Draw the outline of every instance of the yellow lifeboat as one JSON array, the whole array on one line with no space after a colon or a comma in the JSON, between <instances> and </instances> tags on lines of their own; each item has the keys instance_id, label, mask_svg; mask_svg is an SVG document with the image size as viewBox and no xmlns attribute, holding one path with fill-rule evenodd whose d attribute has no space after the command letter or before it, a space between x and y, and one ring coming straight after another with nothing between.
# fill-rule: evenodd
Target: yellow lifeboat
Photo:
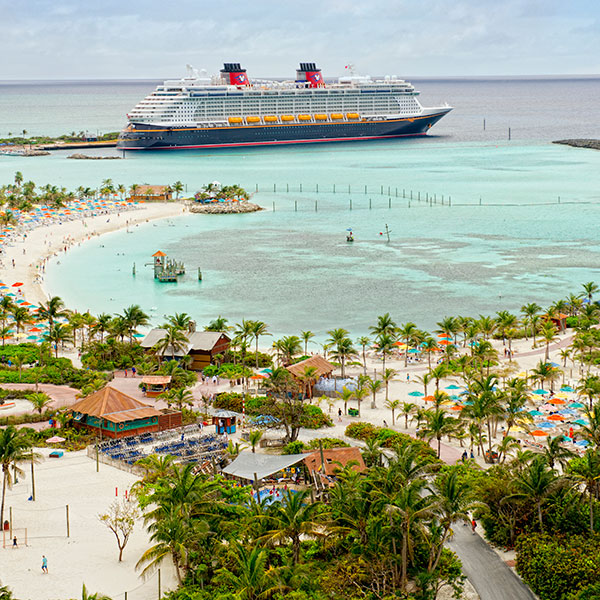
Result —
<instances>
[{"instance_id":1,"label":"yellow lifeboat","mask_svg":"<svg viewBox=\"0 0 600 600\"><path fill-rule=\"evenodd\" d=\"M311 121L312 119L311 115L304 114L300 114L299 116L298 114L298 120L301 121Z\"/></svg>"},{"instance_id":2,"label":"yellow lifeboat","mask_svg":"<svg viewBox=\"0 0 600 600\"><path fill-rule=\"evenodd\" d=\"M294 121L294 116L292 115L282 115L281 118L282 121L287 122Z\"/></svg>"},{"instance_id":3,"label":"yellow lifeboat","mask_svg":"<svg viewBox=\"0 0 600 600\"><path fill-rule=\"evenodd\" d=\"M260 123L260 117L256 116L248 116L246 119L247 123Z\"/></svg>"},{"instance_id":4,"label":"yellow lifeboat","mask_svg":"<svg viewBox=\"0 0 600 600\"><path fill-rule=\"evenodd\" d=\"M343 118L343 114L339 113L334 113L330 115L332 120L342 120Z\"/></svg>"},{"instance_id":5,"label":"yellow lifeboat","mask_svg":"<svg viewBox=\"0 0 600 600\"><path fill-rule=\"evenodd\" d=\"M326 114L315 114L315 119L318 121L326 121L328 118Z\"/></svg>"},{"instance_id":6,"label":"yellow lifeboat","mask_svg":"<svg viewBox=\"0 0 600 600\"><path fill-rule=\"evenodd\" d=\"M346 116L349 119L359 119L360 117L358 113L347 113Z\"/></svg>"},{"instance_id":7,"label":"yellow lifeboat","mask_svg":"<svg viewBox=\"0 0 600 600\"><path fill-rule=\"evenodd\" d=\"M277 116L271 115L268 115L264 116L264 121L268 123L278 122L277 121Z\"/></svg>"},{"instance_id":8,"label":"yellow lifeboat","mask_svg":"<svg viewBox=\"0 0 600 600\"><path fill-rule=\"evenodd\" d=\"M241 124L242 122L242 118L240 117L229 117L228 120L230 124Z\"/></svg>"}]
</instances>

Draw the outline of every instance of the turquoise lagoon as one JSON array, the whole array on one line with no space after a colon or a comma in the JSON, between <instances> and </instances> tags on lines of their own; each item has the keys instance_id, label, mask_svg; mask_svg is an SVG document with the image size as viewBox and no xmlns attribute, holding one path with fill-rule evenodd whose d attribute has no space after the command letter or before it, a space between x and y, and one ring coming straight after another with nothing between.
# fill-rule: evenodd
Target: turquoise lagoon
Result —
<instances>
[{"instance_id":1,"label":"turquoise lagoon","mask_svg":"<svg viewBox=\"0 0 600 600\"><path fill-rule=\"evenodd\" d=\"M599 220L600 214L600 153L542 143L455 142L442 136L416 140L204 153L178 152L131 154L121 161L72 161L59 154L36 159L1 159L0 178L7 181L17 169L38 183L97 186L107 176L117 183L167 183L181 179L191 192L210 180L239 184L256 193L253 200L267 209L257 214L220 216L188 215L135 227L132 232L116 232L80 245L47 269L46 290L62 296L71 307L114 313L135 302L151 313L155 324L166 314L187 311L203 324L220 314L235 322L245 317L265 320L275 335L290 334L311 328L322 340L328 328L345 327L355 335L366 333L378 314L389 311L398 321L411 320L428 329L445 315L479 315L506 308L517 311L527 301L545 304L579 290L581 282L598 279L600 264ZM155 283L150 268L143 266L158 248L185 262L189 273L177 284ZM352 228L357 242L345 243L346 228ZM387 224L392 232L389 244L381 234ZM424 203L425 194L436 196L435 206ZM196 268L202 268L203 282L197 282Z\"/></svg>"}]
</instances>

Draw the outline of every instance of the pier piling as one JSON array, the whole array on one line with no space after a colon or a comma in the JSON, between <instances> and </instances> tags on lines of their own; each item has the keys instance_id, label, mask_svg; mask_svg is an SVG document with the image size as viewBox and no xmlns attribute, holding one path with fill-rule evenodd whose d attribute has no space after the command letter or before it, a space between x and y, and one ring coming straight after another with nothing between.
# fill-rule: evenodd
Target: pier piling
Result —
<instances>
[{"instance_id":1,"label":"pier piling","mask_svg":"<svg viewBox=\"0 0 600 600\"><path fill-rule=\"evenodd\" d=\"M369 209L373 208L372 207L372 200L373 199L369 198Z\"/></svg>"},{"instance_id":2,"label":"pier piling","mask_svg":"<svg viewBox=\"0 0 600 600\"><path fill-rule=\"evenodd\" d=\"M295 200L294 204L295 208L295 212L297 212L297 200Z\"/></svg>"},{"instance_id":3,"label":"pier piling","mask_svg":"<svg viewBox=\"0 0 600 600\"><path fill-rule=\"evenodd\" d=\"M349 204L349 209L352 210L352 200L350 197Z\"/></svg>"}]
</instances>

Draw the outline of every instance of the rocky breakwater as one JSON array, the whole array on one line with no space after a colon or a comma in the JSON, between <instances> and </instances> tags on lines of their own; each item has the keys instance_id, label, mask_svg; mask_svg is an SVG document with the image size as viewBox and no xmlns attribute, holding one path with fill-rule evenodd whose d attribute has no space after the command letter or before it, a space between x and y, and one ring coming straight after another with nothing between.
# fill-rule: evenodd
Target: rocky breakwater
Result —
<instances>
[{"instance_id":1,"label":"rocky breakwater","mask_svg":"<svg viewBox=\"0 0 600 600\"><path fill-rule=\"evenodd\" d=\"M70 159L87 160L109 160L122 159L118 156L99 156L87 155L79 153L75 153L67 157Z\"/></svg>"},{"instance_id":2,"label":"rocky breakwater","mask_svg":"<svg viewBox=\"0 0 600 600\"><path fill-rule=\"evenodd\" d=\"M238 214L256 212L264 209L258 205L248 202L215 202L206 204L194 203L190 206L190 212L194 213L213 214Z\"/></svg>"},{"instance_id":3,"label":"rocky breakwater","mask_svg":"<svg viewBox=\"0 0 600 600\"><path fill-rule=\"evenodd\" d=\"M559 140L552 143L559 144L568 145L574 147L592 149L596 150L600 150L600 140L594 139L567 139L563 140Z\"/></svg>"}]
</instances>

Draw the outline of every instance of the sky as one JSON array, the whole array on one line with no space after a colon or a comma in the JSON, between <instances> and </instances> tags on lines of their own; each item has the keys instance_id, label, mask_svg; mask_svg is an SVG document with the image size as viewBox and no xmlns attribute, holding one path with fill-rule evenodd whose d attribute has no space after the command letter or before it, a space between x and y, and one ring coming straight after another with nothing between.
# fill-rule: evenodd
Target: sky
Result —
<instances>
[{"instance_id":1,"label":"sky","mask_svg":"<svg viewBox=\"0 0 600 600\"><path fill-rule=\"evenodd\" d=\"M600 74L600 0L209 0L0 0L0 21L2 25L0 80L60 79L159 79L183 76L187 62L215 74L224 62L242 62L250 77L292 77L299 61L317 62L326 76L340 76L350 62L360 74L426 77L473 76L511 76L561 74Z\"/></svg>"}]
</instances>

